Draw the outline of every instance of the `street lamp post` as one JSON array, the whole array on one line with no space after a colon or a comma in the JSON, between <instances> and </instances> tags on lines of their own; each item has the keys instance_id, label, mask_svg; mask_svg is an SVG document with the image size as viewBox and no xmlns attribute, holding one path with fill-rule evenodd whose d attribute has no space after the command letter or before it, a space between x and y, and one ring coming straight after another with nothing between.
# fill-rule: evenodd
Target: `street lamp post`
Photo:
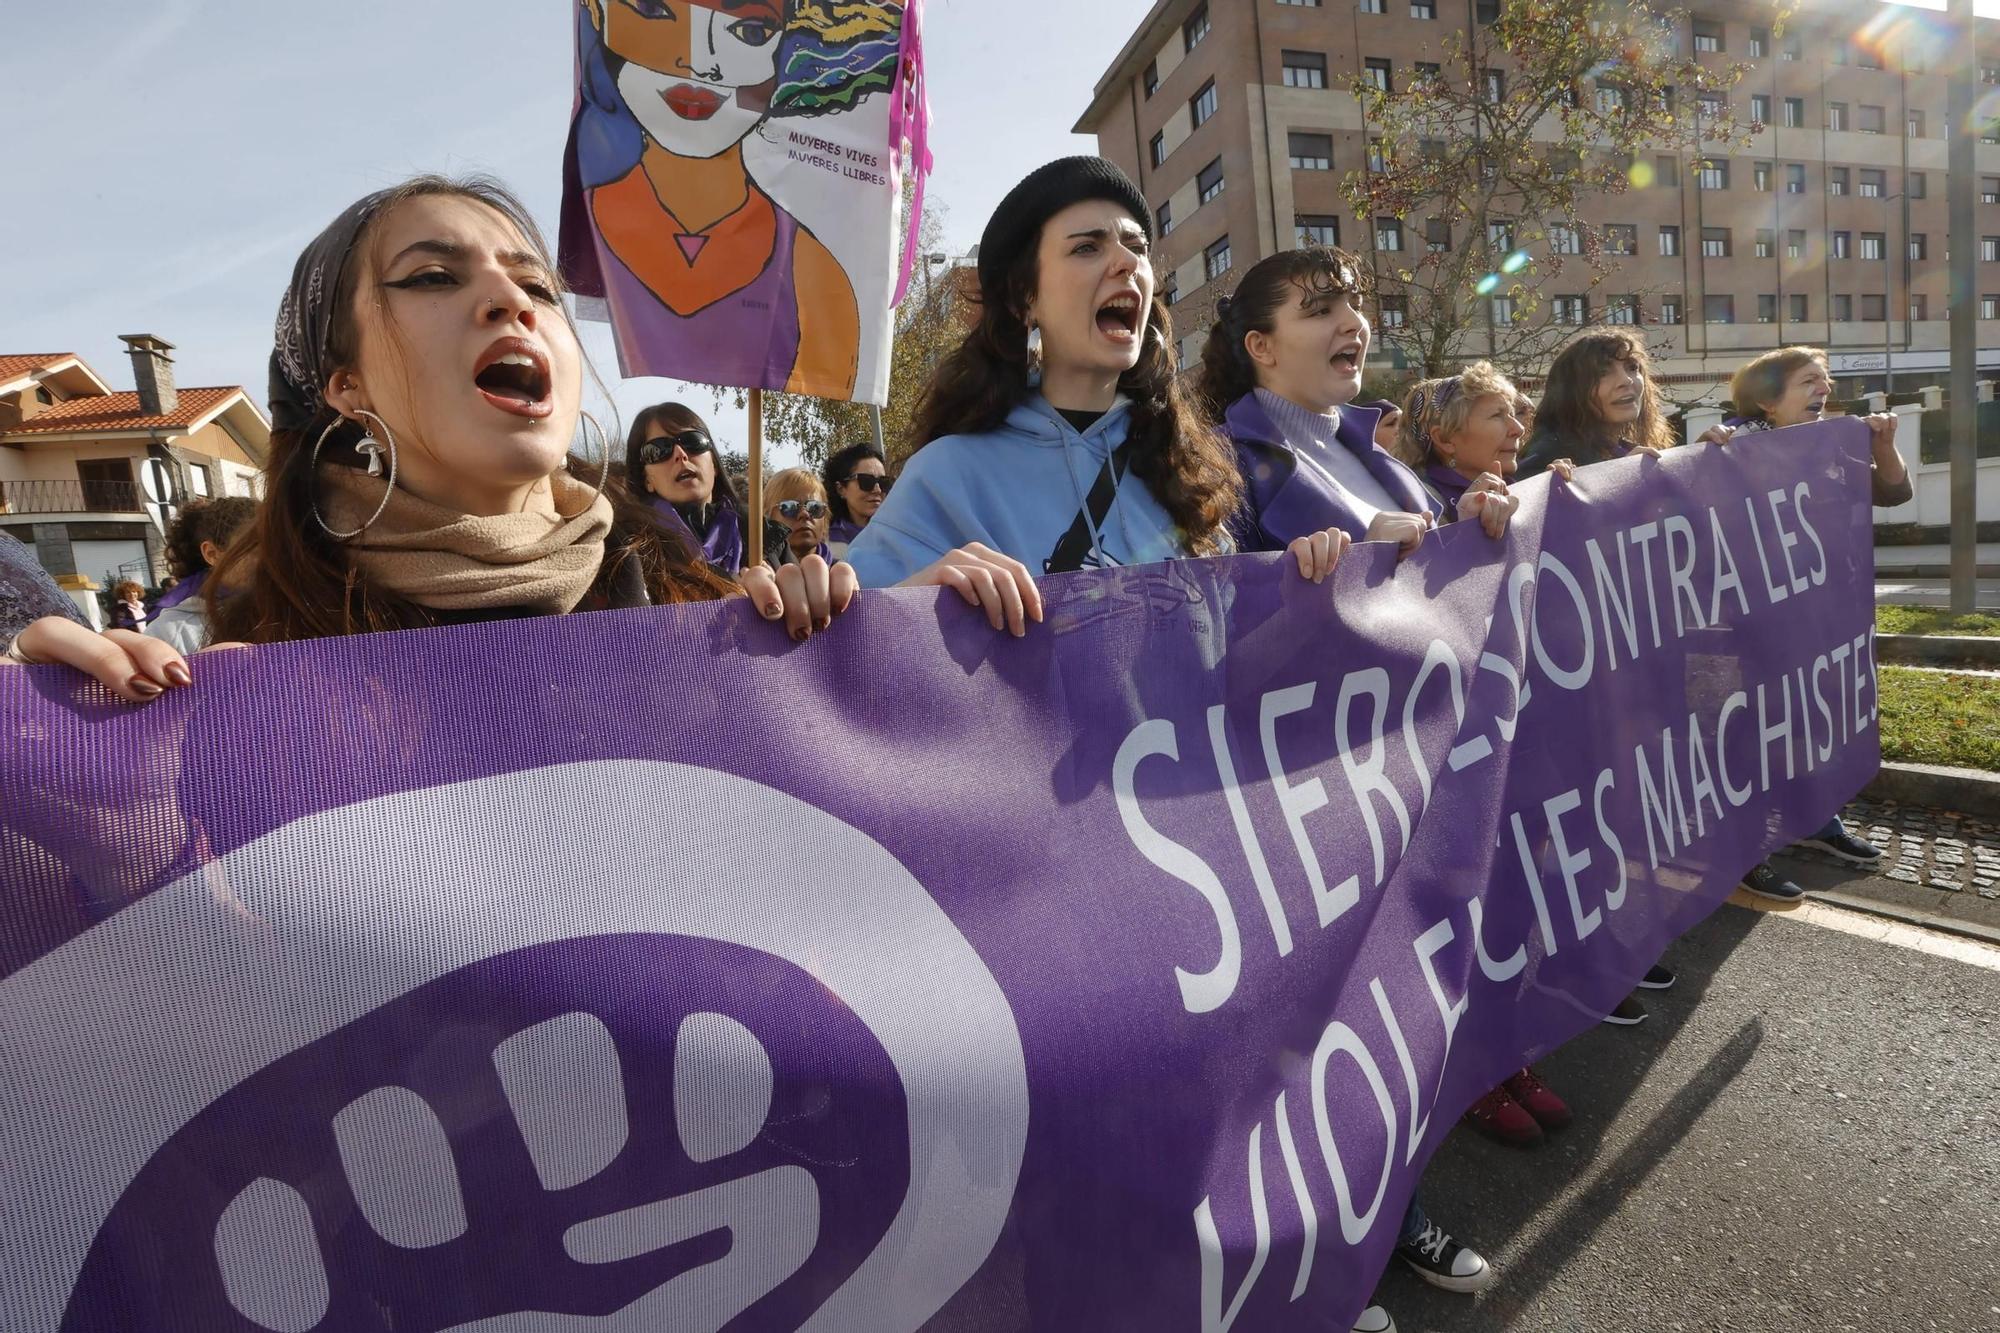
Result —
<instances>
[{"instance_id":1,"label":"street lamp post","mask_svg":"<svg viewBox=\"0 0 2000 1333\"><path fill-rule=\"evenodd\" d=\"M1976 483L1977 361L1975 217L1975 129L1972 123L1978 98L1978 61L1972 0L1948 0L1953 41L1948 90L1948 216L1951 241L1950 378L1950 609L1956 614L1972 613L1976 600Z\"/></svg>"}]
</instances>

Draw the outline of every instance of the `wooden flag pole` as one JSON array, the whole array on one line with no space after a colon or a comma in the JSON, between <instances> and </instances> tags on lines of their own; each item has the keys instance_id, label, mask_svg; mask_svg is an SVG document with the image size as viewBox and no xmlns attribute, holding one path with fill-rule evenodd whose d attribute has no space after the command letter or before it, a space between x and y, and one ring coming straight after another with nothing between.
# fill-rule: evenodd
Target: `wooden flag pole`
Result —
<instances>
[{"instance_id":1,"label":"wooden flag pole","mask_svg":"<svg viewBox=\"0 0 2000 1333\"><path fill-rule=\"evenodd\" d=\"M748 390L749 429L748 434L748 530L748 563L751 568L764 562L764 513L762 447L762 389L752 388Z\"/></svg>"}]
</instances>

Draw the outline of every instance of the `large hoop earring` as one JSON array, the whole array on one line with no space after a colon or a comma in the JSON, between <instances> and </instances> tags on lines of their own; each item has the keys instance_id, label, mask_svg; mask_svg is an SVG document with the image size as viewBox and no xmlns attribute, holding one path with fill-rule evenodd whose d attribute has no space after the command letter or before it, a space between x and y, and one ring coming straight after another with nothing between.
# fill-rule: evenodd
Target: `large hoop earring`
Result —
<instances>
[{"instance_id":1,"label":"large hoop earring","mask_svg":"<svg viewBox=\"0 0 2000 1333\"><path fill-rule=\"evenodd\" d=\"M397 451L392 432L382 418L364 409L356 409L356 415L367 417L373 424L355 449L369 459L368 474L382 476L380 457L386 451L389 460L386 485L382 499L377 508L363 524L348 532L337 532L327 524L317 504L316 489L317 466L323 446L333 431L348 419L337 415L321 433L314 446L309 465L309 501L314 519L329 536L338 541L348 540L363 533L380 518L393 492L397 470ZM374 439L374 431L377 427L388 440L386 448Z\"/></svg>"},{"instance_id":2,"label":"large hoop earring","mask_svg":"<svg viewBox=\"0 0 2000 1333\"><path fill-rule=\"evenodd\" d=\"M600 451L602 458L599 477L595 487L595 491L589 502L575 514L563 515L557 510L558 516L566 520L577 517L590 510L604 493L608 483L609 469L611 459L608 436L601 425L591 413L580 410L579 415L582 420L588 421L599 437Z\"/></svg>"},{"instance_id":3,"label":"large hoop earring","mask_svg":"<svg viewBox=\"0 0 2000 1333\"><path fill-rule=\"evenodd\" d=\"M1042 357L1042 336L1038 325L1032 324L1028 327L1025 343L1025 363L1031 371L1040 368Z\"/></svg>"}]
</instances>

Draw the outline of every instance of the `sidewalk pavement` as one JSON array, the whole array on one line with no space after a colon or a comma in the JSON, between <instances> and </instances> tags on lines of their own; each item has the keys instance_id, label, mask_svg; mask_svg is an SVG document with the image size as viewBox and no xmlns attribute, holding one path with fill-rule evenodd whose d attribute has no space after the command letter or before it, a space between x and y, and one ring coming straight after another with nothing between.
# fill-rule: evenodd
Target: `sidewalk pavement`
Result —
<instances>
[{"instance_id":1,"label":"sidewalk pavement","mask_svg":"<svg viewBox=\"0 0 2000 1333\"><path fill-rule=\"evenodd\" d=\"M1851 866L1823 852L1796 846L1772 857L1774 865L1811 893L1846 907L1870 909L2000 942L2000 821L1894 802L1856 799L1842 811L1850 831L1884 849L1883 862L1872 871Z\"/></svg>"}]
</instances>

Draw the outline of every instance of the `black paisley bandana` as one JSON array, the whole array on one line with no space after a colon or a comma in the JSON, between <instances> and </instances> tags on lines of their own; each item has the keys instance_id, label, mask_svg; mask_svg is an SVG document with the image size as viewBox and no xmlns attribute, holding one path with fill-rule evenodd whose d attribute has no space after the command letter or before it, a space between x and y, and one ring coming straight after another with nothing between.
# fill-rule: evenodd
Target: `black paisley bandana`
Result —
<instances>
[{"instance_id":1,"label":"black paisley bandana","mask_svg":"<svg viewBox=\"0 0 2000 1333\"><path fill-rule=\"evenodd\" d=\"M393 191L383 189L353 203L308 245L296 263L278 313L269 365L269 403L274 431L304 432L325 405L320 391L331 368L324 363L333 315L333 301L361 230Z\"/></svg>"}]
</instances>

